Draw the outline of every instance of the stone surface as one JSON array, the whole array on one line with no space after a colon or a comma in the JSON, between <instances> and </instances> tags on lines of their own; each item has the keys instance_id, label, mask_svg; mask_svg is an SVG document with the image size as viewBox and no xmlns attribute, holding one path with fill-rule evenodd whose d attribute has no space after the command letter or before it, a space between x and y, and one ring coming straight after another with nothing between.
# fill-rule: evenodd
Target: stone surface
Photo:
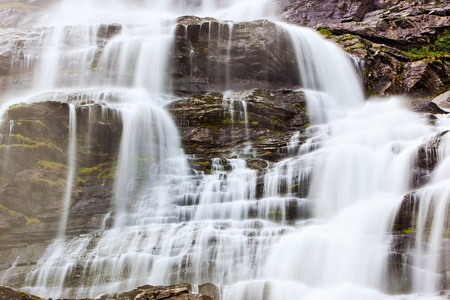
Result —
<instances>
[{"instance_id":1,"label":"stone surface","mask_svg":"<svg viewBox=\"0 0 450 300\"><path fill-rule=\"evenodd\" d=\"M444 112L449 113L450 111L450 91L447 92L442 94L432 100L431 103L432 103L438 107Z\"/></svg>"},{"instance_id":2,"label":"stone surface","mask_svg":"<svg viewBox=\"0 0 450 300\"><path fill-rule=\"evenodd\" d=\"M21 291L15 290L11 288L0 286L0 300L42 300L44 299L34 296L30 295Z\"/></svg>"},{"instance_id":3,"label":"stone surface","mask_svg":"<svg viewBox=\"0 0 450 300\"><path fill-rule=\"evenodd\" d=\"M192 286L189 284L177 284L179 285L165 286L155 286L147 285L139 287L131 291L121 293L100 295L100 299L105 300L124 300L128 299L139 300L151 300L156 299L179 300L207 300L220 299L218 298L211 298L210 296L199 294L192 294ZM207 284L210 290L213 287L218 288L211 284Z\"/></svg>"},{"instance_id":4,"label":"stone surface","mask_svg":"<svg viewBox=\"0 0 450 300\"><path fill-rule=\"evenodd\" d=\"M68 168L67 163L69 112L67 103L49 101L29 104L23 103L10 107L0 130L0 233L0 254L4 259L0 265L0 272L5 271L20 256L17 262L19 271L17 276L10 276L11 284L23 281L22 277L42 254L46 244L50 242L57 232L66 186ZM66 234L76 236L100 228L104 216L109 210L113 187L117 156L122 128L120 119L116 113L99 105L84 105L77 106L77 174L73 186L68 226Z\"/></svg>"},{"instance_id":5,"label":"stone surface","mask_svg":"<svg viewBox=\"0 0 450 300\"><path fill-rule=\"evenodd\" d=\"M253 89L248 91L236 92L232 94L223 94L217 93L197 94L172 103L168 108L179 128L183 147L187 154L193 154L204 159L192 167L202 167L201 162L210 167L210 157L215 157L232 152L237 147L243 150L249 141L255 150L252 154L258 158L275 161L282 157L287 143L294 132L300 131L304 132L309 125L309 119L306 112L306 105L303 93L290 90ZM243 103L247 112L247 120L245 117Z\"/></svg>"},{"instance_id":6,"label":"stone surface","mask_svg":"<svg viewBox=\"0 0 450 300\"><path fill-rule=\"evenodd\" d=\"M178 93L194 93L231 90L242 90L254 88L271 88L292 87L298 84L299 80L298 69L293 48L288 35L274 23L264 20L239 23L222 22L212 19L204 19L193 17L181 17L175 31L174 63L172 65L170 77L172 78L173 89Z\"/></svg>"}]
</instances>

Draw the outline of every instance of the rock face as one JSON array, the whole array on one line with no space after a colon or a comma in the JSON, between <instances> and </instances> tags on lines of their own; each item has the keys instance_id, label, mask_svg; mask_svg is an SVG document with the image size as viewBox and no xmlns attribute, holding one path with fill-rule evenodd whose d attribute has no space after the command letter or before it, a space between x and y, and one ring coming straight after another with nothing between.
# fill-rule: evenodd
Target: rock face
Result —
<instances>
[{"instance_id":1,"label":"rock face","mask_svg":"<svg viewBox=\"0 0 450 300\"><path fill-rule=\"evenodd\" d=\"M306 101L303 93L290 90L253 89L253 90L224 94L216 93L196 94L172 103L169 108L179 128L183 146L187 154L194 154L209 157L231 152L235 147L250 141L257 152L252 154L263 159L276 160L283 156L282 149L293 134L298 131L304 132L309 125L309 119L306 112ZM242 99L238 101L230 99Z\"/></svg>"},{"instance_id":2,"label":"rock face","mask_svg":"<svg viewBox=\"0 0 450 300\"><path fill-rule=\"evenodd\" d=\"M357 1L337 0L333 1L285 0L278 1L281 16L289 22L317 28L329 36L335 35L334 41L338 42L346 51L358 57L365 62L363 77L368 95L394 95L403 94L415 97L429 97L442 92L450 88L450 79L449 75L450 63L448 57L450 50L448 46L442 47L443 44L447 45L450 38L448 27L450 23L450 3L442 1L371 1L361 0Z\"/></svg>"},{"instance_id":3,"label":"rock face","mask_svg":"<svg viewBox=\"0 0 450 300\"><path fill-rule=\"evenodd\" d=\"M179 23L176 27L174 39L174 44L169 56L170 66L167 74L168 82L175 93L179 94L209 92L207 91L243 90L255 88L291 88L299 83L298 69L293 48L288 35L274 23L264 20L240 23L222 22L212 19L202 19L195 17L184 17L179 19ZM0 88L5 91L22 89L30 87L33 79L33 73L37 67L41 58L45 43L41 38L52 35L52 28L40 28L36 29L19 29L0 33L0 39L6 41L0 47ZM121 32L122 24L105 24L98 27L95 45L95 50L90 58L91 74L92 80L96 81L96 72L102 72L104 67L98 64L105 48L114 36ZM58 77L58 84L64 85L77 78L79 74L68 66L62 66L61 76ZM67 25L65 29L66 39L70 39L70 32L77 29Z\"/></svg>"},{"instance_id":4,"label":"rock face","mask_svg":"<svg viewBox=\"0 0 450 300\"><path fill-rule=\"evenodd\" d=\"M1 241L0 252L3 258L0 269L4 270L10 267L19 252L23 253L17 263L18 267L26 269L33 265L45 249L45 245L51 241L57 232L66 186L68 168L67 164L69 108L67 103L55 102L41 102L28 104L24 103L10 107L0 130L0 223ZM76 179L73 184L69 225L66 234L70 236L88 232L100 228L103 217L109 210L113 186L116 157L120 142L121 126L120 119L102 117L102 107L98 105L77 107L77 172ZM11 275L11 282L19 280L26 272L15 278Z\"/></svg>"},{"instance_id":5,"label":"rock face","mask_svg":"<svg viewBox=\"0 0 450 300\"><path fill-rule=\"evenodd\" d=\"M192 92L196 93L208 91L240 90L255 88L269 88L291 87L297 85L299 81L298 68L292 46L288 35L274 23L264 20L240 23L225 23L210 19L202 19L194 17L184 17L179 19L175 34L175 50L171 76L175 92Z\"/></svg>"}]
</instances>

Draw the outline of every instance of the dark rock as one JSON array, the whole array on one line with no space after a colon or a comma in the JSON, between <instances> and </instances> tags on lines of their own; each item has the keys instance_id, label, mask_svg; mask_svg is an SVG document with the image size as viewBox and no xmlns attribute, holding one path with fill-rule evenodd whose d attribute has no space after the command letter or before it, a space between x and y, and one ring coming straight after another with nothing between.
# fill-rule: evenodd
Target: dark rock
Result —
<instances>
[{"instance_id":1,"label":"dark rock","mask_svg":"<svg viewBox=\"0 0 450 300\"><path fill-rule=\"evenodd\" d=\"M273 90L255 89L248 91L238 92L223 95L217 93L199 94L171 103L169 110L175 120L180 131L183 146L187 154L196 154L197 167L201 167L199 156L222 155L226 153L230 153L238 147L242 150L240 155L245 155L246 143L250 143L258 157L272 161L278 160L284 156L283 149L292 135L299 131L303 132L308 125L309 120L306 113L306 105L303 93L285 90ZM245 119L245 109L247 113L247 119ZM203 166L209 165L203 162ZM195 161L193 167L196 168Z\"/></svg>"},{"instance_id":2,"label":"dark rock","mask_svg":"<svg viewBox=\"0 0 450 300\"><path fill-rule=\"evenodd\" d=\"M196 93L212 91L241 90L255 88L269 88L291 87L297 85L299 81L298 69L293 48L289 36L275 24L264 20L241 23L219 22L212 19L202 19L195 17L184 17L179 19L180 24L176 27L175 36L175 46L173 55L175 59L170 71L174 90L178 93Z\"/></svg>"},{"instance_id":3,"label":"dark rock","mask_svg":"<svg viewBox=\"0 0 450 300\"><path fill-rule=\"evenodd\" d=\"M445 131L439 133L418 147L417 154L413 168L412 176L411 181L411 185L414 189L420 187L429 182L432 172L435 168L439 161L439 147L443 137L449 132Z\"/></svg>"},{"instance_id":4,"label":"dark rock","mask_svg":"<svg viewBox=\"0 0 450 300\"><path fill-rule=\"evenodd\" d=\"M415 227L418 212L419 208L419 195L413 192L408 194L404 197L400 206L398 210L396 218L394 222L394 230L401 232L407 231Z\"/></svg>"}]
</instances>

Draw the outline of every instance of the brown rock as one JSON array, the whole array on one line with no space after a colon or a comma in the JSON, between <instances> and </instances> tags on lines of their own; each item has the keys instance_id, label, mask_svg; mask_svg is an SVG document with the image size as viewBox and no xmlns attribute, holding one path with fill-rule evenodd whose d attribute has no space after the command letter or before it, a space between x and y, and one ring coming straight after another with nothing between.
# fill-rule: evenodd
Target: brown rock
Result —
<instances>
[{"instance_id":1,"label":"brown rock","mask_svg":"<svg viewBox=\"0 0 450 300\"><path fill-rule=\"evenodd\" d=\"M14 290L14 289L8 287L0 286L0 300L43 300L43 299L36 296L33 296L23 292L23 291Z\"/></svg>"},{"instance_id":2,"label":"brown rock","mask_svg":"<svg viewBox=\"0 0 450 300\"><path fill-rule=\"evenodd\" d=\"M0 232L8 231L16 227L22 226L26 224L26 220L24 216L24 215L21 214L10 210L4 207L0 206Z\"/></svg>"},{"instance_id":3,"label":"brown rock","mask_svg":"<svg viewBox=\"0 0 450 300\"><path fill-rule=\"evenodd\" d=\"M415 96L422 96L431 94L443 89L445 85L435 69L437 63L430 62L426 61L415 61L407 64L403 74L404 81L403 82L403 91L407 93L411 94Z\"/></svg>"}]
</instances>

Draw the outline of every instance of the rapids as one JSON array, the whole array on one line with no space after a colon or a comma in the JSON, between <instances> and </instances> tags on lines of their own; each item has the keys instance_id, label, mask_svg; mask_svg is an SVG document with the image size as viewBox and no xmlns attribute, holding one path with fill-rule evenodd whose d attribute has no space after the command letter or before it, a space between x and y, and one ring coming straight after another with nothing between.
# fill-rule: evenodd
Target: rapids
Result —
<instances>
[{"instance_id":1,"label":"rapids","mask_svg":"<svg viewBox=\"0 0 450 300\"><path fill-rule=\"evenodd\" d=\"M210 174L192 173L180 144L177 128L163 106L175 99L165 76L176 18L183 15L195 15L235 21L275 18L275 4L268 0L188 0L182 1L64 0L53 6L40 18L32 20L33 27L41 28L41 45L24 44L25 70L36 69L32 87L18 99L8 99L2 110L19 101L43 101L51 95L56 101L67 101L67 92L79 95L70 101L71 115L67 187L58 236L28 276L23 290L42 297L95 297L102 293L129 290L143 284L162 285L186 282L196 285L211 282L221 287L222 299L346 299L436 299L443 288L441 269L445 246L444 231L448 229L450 142L445 137L439 153L440 163L429 184L416 192L420 203L415 246L408 253L414 260L412 292L408 295L391 295L387 292L388 268L394 218L405 194L411 192L411 167L418 147L439 132L448 130L450 122L444 117L431 126L422 117L404 109L400 99L372 99L366 102L352 61L344 52L309 29L278 23L290 36L295 49L302 80L299 84L307 97L312 126L308 129L312 137L300 145L298 135L293 136L288 148L289 157L268 167L264 176L263 197L257 198L257 171L247 168L246 157L252 154L250 140L245 150L226 160L214 157ZM122 117L123 131L118 160L118 174L115 185L113 210L105 216L104 227L93 233L73 238L65 237L72 184L77 165L74 144L77 123L74 107L82 104L85 97L114 108ZM108 44L98 59L100 72L89 67L95 56L95 38L102 24L123 24L123 31ZM232 112L232 117L247 122L246 103L228 91L224 105L233 108L236 101L243 110ZM292 222L286 219L287 211L293 202L298 211L305 211L302 218ZM79 286L72 287L68 282L76 267L83 270ZM36 58L33 46L45 49L42 58ZM302 194L295 191L297 185L310 191ZM14 271L14 264L4 277Z\"/></svg>"}]
</instances>

